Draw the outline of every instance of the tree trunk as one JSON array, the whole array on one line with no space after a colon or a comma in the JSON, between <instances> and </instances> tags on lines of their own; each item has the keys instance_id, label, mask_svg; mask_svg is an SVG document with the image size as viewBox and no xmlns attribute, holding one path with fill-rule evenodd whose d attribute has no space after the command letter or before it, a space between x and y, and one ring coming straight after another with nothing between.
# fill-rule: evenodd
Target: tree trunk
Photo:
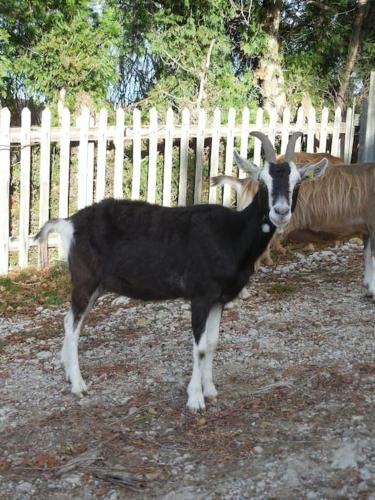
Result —
<instances>
[{"instance_id":1,"label":"tree trunk","mask_svg":"<svg viewBox=\"0 0 375 500\"><path fill-rule=\"evenodd\" d=\"M264 54L260 57L259 64L256 75L260 81L263 95L263 107L268 111L272 108L276 108L278 114L281 114L286 105L286 97L284 87L284 79L279 50L279 32L281 13L283 6L284 0L264 0L263 5L265 12L265 19L263 23L263 28L268 36L267 46Z\"/></svg>"},{"instance_id":2,"label":"tree trunk","mask_svg":"<svg viewBox=\"0 0 375 500\"><path fill-rule=\"evenodd\" d=\"M339 91L336 98L336 102L339 106L344 107L351 74L355 64L361 40L362 29L368 10L368 0L357 0L357 4L354 16L354 21L352 33L349 44L349 48L347 56L343 80L342 80Z\"/></svg>"}]
</instances>

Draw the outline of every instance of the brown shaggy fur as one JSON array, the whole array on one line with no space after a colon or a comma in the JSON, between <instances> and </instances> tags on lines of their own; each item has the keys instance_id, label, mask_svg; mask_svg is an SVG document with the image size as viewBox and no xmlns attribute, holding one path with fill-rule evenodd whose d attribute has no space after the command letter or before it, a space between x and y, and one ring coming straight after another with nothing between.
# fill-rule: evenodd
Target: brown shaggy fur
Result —
<instances>
[{"instance_id":1,"label":"brown shaggy fur","mask_svg":"<svg viewBox=\"0 0 375 500\"><path fill-rule=\"evenodd\" d=\"M368 234L368 226L375 225L373 218L375 211L375 163L359 164L335 166L329 166L326 171L324 179L309 182L301 185L297 207L287 228L285 234L294 239L306 240L310 233L314 241L330 239L330 235L336 239L343 239L360 234Z\"/></svg>"}]
</instances>

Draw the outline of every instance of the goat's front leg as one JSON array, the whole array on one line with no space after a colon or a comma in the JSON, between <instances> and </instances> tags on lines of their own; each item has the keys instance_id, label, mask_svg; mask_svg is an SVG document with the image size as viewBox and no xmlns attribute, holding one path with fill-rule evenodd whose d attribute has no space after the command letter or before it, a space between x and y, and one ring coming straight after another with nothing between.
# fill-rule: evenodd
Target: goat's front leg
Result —
<instances>
[{"instance_id":1,"label":"goat's front leg","mask_svg":"<svg viewBox=\"0 0 375 500\"><path fill-rule=\"evenodd\" d=\"M192 323L194 336L193 349L193 370L191 379L188 388L188 401L187 405L191 411L195 411L205 408L204 396L210 399L215 399L217 395L216 389L213 383L212 372L212 366L214 354L218 339L219 327L222 311L222 306L217 304L212 307L207 314L207 308L206 304L197 302L192 302Z\"/></svg>"}]
</instances>

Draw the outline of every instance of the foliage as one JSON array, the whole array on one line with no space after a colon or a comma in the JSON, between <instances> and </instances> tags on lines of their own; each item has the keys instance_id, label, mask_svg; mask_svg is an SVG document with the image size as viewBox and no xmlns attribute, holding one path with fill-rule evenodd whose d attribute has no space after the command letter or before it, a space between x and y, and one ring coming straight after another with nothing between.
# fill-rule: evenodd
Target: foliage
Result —
<instances>
[{"instance_id":1,"label":"foliage","mask_svg":"<svg viewBox=\"0 0 375 500\"><path fill-rule=\"evenodd\" d=\"M240 0L163 0L159 2L126 0L34 0L3 0L0 10L0 103L18 109L26 104L30 106L56 102L59 91L63 86L67 92L66 102L73 110L79 103L81 94L86 93L97 106L109 103L125 106L141 102L146 109L152 106L196 109L197 103L212 111L215 106L242 108L245 104L254 109L262 100L262 84L257 73L260 60L270 50L269 37L275 27L270 25L269 11L277 5L280 10L280 24L278 29L279 53L270 54L278 59L284 75L288 100L294 108L307 92L315 104L323 99L326 105L333 104L343 76L357 0L335 0L329 3L303 0L254 0L247 2ZM375 63L374 2L369 2L368 14L363 29L361 46L351 78L348 99L365 91L369 73Z\"/></svg>"}]
</instances>

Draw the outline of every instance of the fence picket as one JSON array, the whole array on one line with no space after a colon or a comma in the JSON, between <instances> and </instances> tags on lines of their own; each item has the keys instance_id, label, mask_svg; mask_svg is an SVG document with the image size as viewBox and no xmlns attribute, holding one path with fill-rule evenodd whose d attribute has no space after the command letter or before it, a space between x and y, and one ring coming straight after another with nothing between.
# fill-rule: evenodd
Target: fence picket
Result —
<instances>
[{"instance_id":1,"label":"fence picket","mask_svg":"<svg viewBox=\"0 0 375 500\"><path fill-rule=\"evenodd\" d=\"M0 110L0 164L1 168L0 183L0 205L2 213L0 228L0 275L8 273L9 261L9 236L10 208L9 201L10 179L10 112L8 108L4 108Z\"/></svg>"},{"instance_id":2,"label":"fence picket","mask_svg":"<svg viewBox=\"0 0 375 500\"><path fill-rule=\"evenodd\" d=\"M337 107L335 111L335 115L333 127L332 139L331 150L331 154L334 156L341 156L340 145L340 137L341 115L341 108Z\"/></svg>"},{"instance_id":3,"label":"fence picket","mask_svg":"<svg viewBox=\"0 0 375 500\"><path fill-rule=\"evenodd\" d=\"M124 136L125 130L124 115L124 111L122 108L118 108L116 112L116 120L115 143L115 154L113 194L114 198L123 198L123 174L124 152Z\"/></svg>"},{"instance_id":4,"label":"fence picket","mask_svg":"<svg viewBox=\"0 0 375 500\"><path fill-rule=\"evenodd\" d=\"M276 131L277 119L277 110L273 107L269 112L269 117L268 136L273 146L275 146Z\"/></svg>"},{"instance_id":5,"label":"fence picket","mask_svg":"<svg viewBox=\"0 0 375 500\"><path fill-rule=\"evenodd\" d=\"M132 184L131 199L138 200L140 196L140 190L141 168L141 113L139 109L135 108L133 111L133 163Z\"/></svg>"},{"instance_id":6,"label":"fence picket","mask_svg":"<svg viewBox=\"0 0 375 500\"><path fill-rule=\"evenodd\" d=\"M198 116L197 141L196 139L196 161L195 174L194 197L194 204L198 204L201 203L202 189L202 174L203 168L204 146L204 135L205 129L206 115L204 109L199 109Z\"/></svg>"},{"instance_id":7,"label":"fence picket","mask_svg":"<svg viewBox=\"0 0 375 500\"><path fill-rule=\"evenodd\" d=\"M283 123L282 127L281 144L281 154L285 154L287 145L289 140L290 124L290 108L286 107L283 112Z\"/></svg>"},{"instance_id":8,"label":"fence picket","mask_svg":"<svg viewBox=\"0 0 375 500\"><path fill-rule=\"evenodd\" d=\"M18 263L20 268L25 268L28 264L29 232L30 214L30 192L31 162L31 111L27 108L22 109L21 122L21 163L20 186L20 198L19 221L19 246Z\"/></svg>"},{"instance_id":9,"label":"fence picket","mask_svg":"<svg viewBox=\"0 0 375 500\"><path fill-rule=\"evenodd\" d=\"M348 106L346 114L345 131L344 154L344 162L346 163L350 163L351 159L352 145L353 136L352 138L353 128L353 110L350 106L349 108Z\"/></svg>"},{"instance_id":10,"label":"fence picket","mask_svg":"<svg viewBox=\"0 0 375 500\"><path fill-rule=\"evenodd\" d=\"M172 109L168 108L166 116L165 139L164 165L163 188L163 206L171 206L171 196L172 174L172 164L173 142L174 115Z\"/></svg>"},{"instance_id":11,"label":"fence picket","mask_svg":"<svg viewBox=\"0 0 375 500\"><path fill-rule=\"evenodd\" d=\"M43 224L49 220L49 202L50 180L50 156L51 134L51 111L47 108L42 112L41 131L40 154L40 187L39 210L39 227L42 227ZM45 267L48 261L48 243L46 242L39 245L38 258L38 266Z\"/></svg>"},{"instance_id":12,"label":"fence picket","mask_svg":"<svg viewBox=\"0 0 375 500\"><path fill-rule=\"evenodd\" d=\"M105 198L106 174L106 164L107 142L107 126L108 114L106 109L102 108L99 112L98 129L97 159L97 165L96 188L96 195L95 199L98 202Z\"/></svg>"},{"instance_id":13,"label":"fence picket","mask_svg":"<svg viewBox=\"0 0 375 500\"><path fill-rule=\"evenodd\" d=\"M157 157L158 153L157 151L158 139L157 135L158 131L158 114L156 108L151 108L149 114L149 162L148 173L147 196L147 201L150 203L155 203L156 199L156 184L157 162Z\"/></svg>"},{"instance_id":14,"label":"fence picket","mask_svg":"<svg viewBox=\"0 0 375 500\"><path fill-rule=\"evenodd\" d=\"M77 204L77 209L79 210L87 205L87 183L88 151L88 133L90 117L90 112L88 107L83 107L80 115L77 121L77 125L79 125L80 131L80 136L78 156L78 181Z\"/></svg>"},{"instance_id":15,"label":"fence picket","mask_svg":"<svg viewBox=\"0 0 375 500\"><path fill-rule=\"evenodd\" d=\"M322 111L321 118L320 134L319 147L318 151L322 153L325 153L327 149L327 144L328 126L329 112L328 108L324 107Z\"/></svg>"},{"instance_id":16,"label":"fence picket","mask_svg":"<svg viewBox=\"0 0 375 500\"><path fill-rule=\"evenodd\" d=\"M233 163L234 136L235 121L236 113L235 108L230 108L228 113L227 136L226 152L225 161L225 175L232 175ZM223 192L223 202L224 206L231 206L231 199L232 191L230 185L225 185Z\"/></svg>"},{"instance_id":17,"label":"fence picket","mask_svg":"<svg viewBox=\"0 0 375 500\"><path fill-rule=\"evenodd\" d=\"M307 140L307 144L306 151L310 153L314 153L315 128L316 130L316 112L314 107L310 107L309 111L308 112L308 125Z\"/></svg>"},{"instance_id":18,"label":"fence picket","mask_svg":"<svg viewBox=\"0 0 375 500\"><path fill-rule=\"evenodd\" d=\"M188 177L187 178L188 170L188 164L189 142L190 115L189 109L184 108L182 112L182 127L181 132L180 155L180 165L179 180L178 203L179 206L186 206L187 187Z\"/></svg>"},{"instance_id":19,"label":"fence picket","mask_svg":"<svg viewBox=\"0 0 375 500\"><path fill-rule=\"evenodd\" d=\"M247 159L248 153L248 149L249 127L249 117L250 113L248 108L245 106L242 112L241 136L240 149L240 153L241 157ZM242 179L246 177L246 172L239 168L239 178Z\"/></svg>"},{"instance_id":20,"label":"fence picket","mask_svg":"<svg viewBox=\"0 0 375 500\"><path fill-rule=\"evenodd\" d=\"M296 127L295 130L298 131L303 131L304 123L305 122L304 117L304 111L302 107L300 107L297 111ZM296 142L295 148L295 152L300 152L301 150L301 145L302 141L300 137Z\"/></svg>"},{"instance_id":21,"label":"fence picket","mask_svg":"<svg viewBox=\"0 0 375 500\"><path fill-rule=\"evenodd\" d=\"M212 140L211 152L210 173L210 177L218 176L219 156L220 140L221 118L221 112L219 108L215 108L213 117ZM209 203L217 203L217 187L210 187L209 196Z\"/></svg>"},{"instance_id":22,"label":"fence picket","mask_svg":"<svg viewBox=\"0 0 375 500\"><path fill-rule=\"evenodd\" d=\"M86 205L91 205L93 202L94 192L94 172L95 150L95 144L93 141L89 141L87 151L87 164L86 187ZM89 127L91 128L95 127L95 119L91 116L89 120Z\"/></svg>"},{"instance_id":23,"label":"fence picket","mask_svg":"<svg viewBox=\"0 0 375 500\"><path fill-rule=\"evenodd\" d=\"M262 146L261 142L258 138L254 138L254 163L259 166L261 161L261 150ZM256 119L255 130L257 131L261 131L263 124L263 109L259 108L258 107L256 115Z\"/></svg>"}]
</instances>

